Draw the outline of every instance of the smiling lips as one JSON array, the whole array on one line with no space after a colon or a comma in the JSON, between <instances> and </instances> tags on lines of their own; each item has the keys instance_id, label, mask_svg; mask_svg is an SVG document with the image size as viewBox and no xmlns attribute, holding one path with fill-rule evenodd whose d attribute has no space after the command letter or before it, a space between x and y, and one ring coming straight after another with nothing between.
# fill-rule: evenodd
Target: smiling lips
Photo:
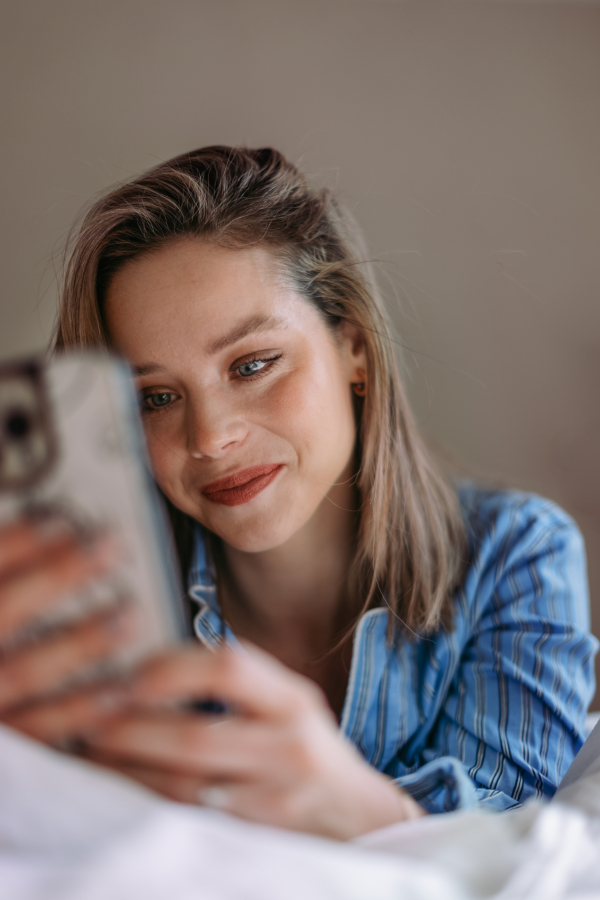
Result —
<instances>
[{"instance_id":1,"label":"smiling lips","mask_svg":"<svg viewBox=\"0 0 600 900\"><path fill-rule=\"evenodd\" d=\"M275 478L283 466L282 464L270 464L250 467L240 471L231 476L216 481L204 487L201 492L212 502L229 506L235 506L243 504L251 500L266 488Z\"/></svg>"}]
</instances>

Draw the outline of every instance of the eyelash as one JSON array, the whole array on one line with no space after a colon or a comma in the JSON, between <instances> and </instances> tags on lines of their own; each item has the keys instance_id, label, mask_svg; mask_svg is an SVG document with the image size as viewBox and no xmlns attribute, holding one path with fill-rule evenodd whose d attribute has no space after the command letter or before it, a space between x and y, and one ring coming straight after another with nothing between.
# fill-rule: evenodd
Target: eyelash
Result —
<instances>
[{"instance_id":1,"label":"eyelash","mask_svg":"<svg viewBox=\"0 0 600 900\"><path fill-rule=\"evenodd\" d=\"M245 382L253 381L264 376L273 369L282 354L271 357L252 357L232 366L229 371L232 374L242 367L256 362L265 363L269 363L272 365L266 365L261 369L251 375L243 376L238 376L238 380L242 380ZM162 407L156 407L146 406L145 402L155 395L170 394L174 392L164 391L158 391L142 396L140 405L142 414L153 414L162 412L169 409L172 404L170 403Z\"/></svg>"},{"instance_id":2,"label":"eyelash","mask_svg":"<svg viewBox=\"0 0 600 900\"><path fill-rule=\"evenodd\" d=\"M229 370L232 374L237 371L243 366L249 365L253 363L271 363L271 365L267 365L253 374L245 376L237 376L242 380L246 382L251 381L264 376L270 371L281 357L281 353L271 357L254 357L248 358L232 366Z\"/></svg>"}]
</instances>

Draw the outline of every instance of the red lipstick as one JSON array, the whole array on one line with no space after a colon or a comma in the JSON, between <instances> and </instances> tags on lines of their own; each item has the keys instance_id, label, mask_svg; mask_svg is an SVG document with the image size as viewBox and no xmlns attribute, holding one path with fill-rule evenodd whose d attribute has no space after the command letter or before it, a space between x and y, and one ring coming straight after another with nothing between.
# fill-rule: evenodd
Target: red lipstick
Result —
<instances>
[{"instance_id":1,"label":"red lipstick","mask_svg":"<svg viewBox=\"0 0 600 900\"><path fill-rule=\"evenodd\" d=\"M251 500L266 488L275 478L284 464L269 464L250 467L225 478L220 479L205 486L201 491L210 501L229 506L235 506L243 504Z\"/></svg>"}]
</instances>

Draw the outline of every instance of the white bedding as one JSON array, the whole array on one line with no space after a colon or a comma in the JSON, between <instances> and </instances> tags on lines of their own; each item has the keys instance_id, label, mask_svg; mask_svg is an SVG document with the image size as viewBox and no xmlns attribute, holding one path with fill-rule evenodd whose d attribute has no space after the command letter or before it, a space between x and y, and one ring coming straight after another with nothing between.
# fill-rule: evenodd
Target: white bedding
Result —
<instances>
[{"instance_id":1,"label":"white bedding","mask_svg":"<svg viewBox=\"0 0 600 900\"><path fill-rule=\"evenodd\" d=\"M0 900L236 900L318 900L322 898L422 900L474 900L478 898L545 900L600 897L600 770L575 781L564 793L564 803L532 804L510 813L492 814L477 811L438 816L398 825L364 837L352 844L341 844L252 825L216 812L169 803L117 776L53 752L0 726Z\"/></svg>"}]
</instances>

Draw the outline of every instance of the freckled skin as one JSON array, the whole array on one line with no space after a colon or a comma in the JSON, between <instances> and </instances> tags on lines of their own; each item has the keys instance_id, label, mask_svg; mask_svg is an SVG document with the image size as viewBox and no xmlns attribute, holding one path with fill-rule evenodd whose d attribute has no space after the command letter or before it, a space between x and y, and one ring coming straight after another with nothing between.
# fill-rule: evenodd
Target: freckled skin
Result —
<instances>
[{"instance_id":1,"label":"freckled skin","mask_svg":"<svg viewBox=\"0 0 600 900\"><path fill-rule=\"evenodd\" d=\"M106 309L109 328L115 344L134 366L161 365L161 372L139 376L137 383L143 394L171 392L168 407L143 414L149 450L156 479L171 501L238 550L259 553L282 545L307 527L318 526L319 515L328 515L324 505L351 508L351 489L346 482L351 475L355 432L350 386L365 363L363 343L349 325L336 338L311 304L290 289L277 274L268 250L261 248L239 251L227 250L195 240L182 240L129 262L116 274L109 288ZM249 502L229 508L212 502L202 493L203 486L247 467L270 463L284 463L276 480ZM275 315L281 323L247 336L211 355L208 347L250 317ZM245 378L234 368L251 358L281 357L262 366L259 377Z\"/></svg>"}]
</instances>

